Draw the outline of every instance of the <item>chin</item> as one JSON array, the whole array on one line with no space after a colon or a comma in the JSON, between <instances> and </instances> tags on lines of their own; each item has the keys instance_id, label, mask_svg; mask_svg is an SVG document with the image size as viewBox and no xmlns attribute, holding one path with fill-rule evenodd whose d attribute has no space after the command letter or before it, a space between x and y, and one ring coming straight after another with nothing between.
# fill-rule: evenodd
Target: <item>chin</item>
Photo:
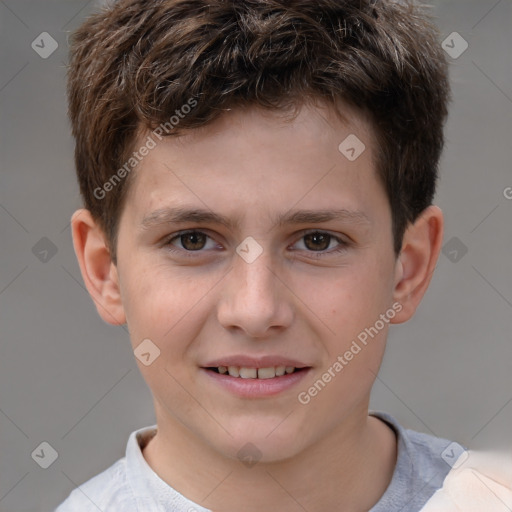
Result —
<instances>
[{"instance_id":1,"label":"chin","mask_svg":"<svg viewBox=\"0 0 512 512\"><path fill-rule=\"evenodd\" d=\"M273 418L273 420L253 420L246 419L235 424L225 425L226 429L232 436L225 434L222 438L212 442L218 452L222 453L226 457L239 460L249 466L255 462L264 463L271 463L283 461L294 457L304 449L304 436L300 434L300 428L294 428L293 424L285 425L286 420Z\"/></svg>"}]
</instances>

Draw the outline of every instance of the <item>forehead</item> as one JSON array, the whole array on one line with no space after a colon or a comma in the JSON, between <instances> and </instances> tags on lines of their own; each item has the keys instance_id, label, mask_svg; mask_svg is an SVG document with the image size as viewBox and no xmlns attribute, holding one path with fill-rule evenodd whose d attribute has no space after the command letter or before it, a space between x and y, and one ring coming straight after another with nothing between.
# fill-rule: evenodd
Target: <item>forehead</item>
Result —
<instances>
[{"instance_id":1,"label":"forehead","mask_svg":"<svg viewBox=\"0 0 512 512\"><path fill-rule=\"evenodd\" d=\"M312 209L322 206L326 209L366 210L376 206L375 195L384 194L375 170L374 155L374 139L371 127L367 121L348 107L343 110L341 119L331 108L303 106L294 117L277 112L255 108L239 109L227 112L215 121L203 127L185 132L181 135L157 139L155 146L138 166L130 187L127 205L140 220L170 206L178 207L193 204L200 210L222 210L227 215L229 211L241 218L255 211L261 216L265 211L269 218L276 219L278 214L295 206ZM148 132L139 138L143 142L152 132Z\"/></svg>"}]
</instances>

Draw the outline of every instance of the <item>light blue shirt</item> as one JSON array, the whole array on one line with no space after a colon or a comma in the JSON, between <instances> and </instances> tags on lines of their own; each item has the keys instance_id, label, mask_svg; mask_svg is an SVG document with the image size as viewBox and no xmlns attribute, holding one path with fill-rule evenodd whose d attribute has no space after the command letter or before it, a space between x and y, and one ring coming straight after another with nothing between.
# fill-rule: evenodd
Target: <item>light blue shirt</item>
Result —
<instances>
[{"instance_id":1,"label":"light blue shirt","mask_svg":"<svg viewBox=\"0 0 512 512\"><path fill-rule=\"evenodd\" d=\"M143 457L142 449L155 433L156 425L132 432L127 443L126 455L109 468L73 490L68 498L54 512L212 512L185 497L162 480L151 468ZM442 487L443 481L451 468L441 455L451 442L447 440L403 428L389 415L384 413L370 412L390 425L397 435L397 463L389 486L379 501L369 512L418 512L437 490Z\"/></svg>"}]
</instances>

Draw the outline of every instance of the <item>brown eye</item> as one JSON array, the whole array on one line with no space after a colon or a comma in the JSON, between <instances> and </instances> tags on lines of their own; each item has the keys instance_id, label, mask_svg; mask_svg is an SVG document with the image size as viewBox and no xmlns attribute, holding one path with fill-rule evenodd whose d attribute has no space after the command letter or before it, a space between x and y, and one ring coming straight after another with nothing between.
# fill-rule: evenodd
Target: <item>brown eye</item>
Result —
<instances>
[{"instance_id":1,"label":"brown eye","mask_svg":"<svg viewBox=\"0 0 512 512\"><path fill-rule=\"evenodd\" d=\"M332 257L346 252L351 244L341 238L327 232L319 231L312 231L303 233L302 237L294 244L294 250L298 250L309 255L309 256L317 258L326 257Z\"/></svg>"},{"instance_id":2,"label":"brown eye","mask_svg":"<svg viewBox=\"0 0 512 512\"><path fill-rule=\"evenodd\" d=\"M204 232L196 230L189 230L176 233L168 238L163 244L164 248L174 256L179 258L188 257L211 257L214 251L221 251L223 248L210 236Z\"/></svg>"},{"instance_id":3,"label":"brown eye","mask_svg":"<svg viewBox=\"0 0 512 512\"><path fill-rule=\"evenodd\" d=\"M208 238L204 233L196 232L191 232L189 233L183 234L179 237L182 247L187 250L191 251L195 251L203 249L205 247L207 238Z\"/></svg>"},{"instance_id":4,"label":"brown eye","mask_svg":"<svg viewBox=\"0 0 512 512\"><path fill-rule=\"evenodd\" d=\"M325 250L329 247L331 240L332 236L324 233L311 233L303 236L305 246L310 250L317 251L321 251Z\"/></svg>"}]
</instances>

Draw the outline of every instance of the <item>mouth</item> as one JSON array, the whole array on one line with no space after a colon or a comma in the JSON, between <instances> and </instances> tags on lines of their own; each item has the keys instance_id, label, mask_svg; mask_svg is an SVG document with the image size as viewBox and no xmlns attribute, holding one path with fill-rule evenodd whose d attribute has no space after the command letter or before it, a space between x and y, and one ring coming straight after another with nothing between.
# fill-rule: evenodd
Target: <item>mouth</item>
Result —
<instances>
[{"instance_id":1,"label":"mouth","mask_svg":"<svg viewBox=\"0 0 512 512\"><path fill-rule=\"evenodd\" d=\"M311 371L312 367L295 360L279 357L265 357L255 358L240 356L235 356L212 361L201 367L201 374L208 378L207 385L213 384L238 397L245 398L263 398L276 395L292 389L298 385Z\"/></svg>"},{"instance_id":2,"label":"mouth","mask_svg":"<svg viewBox=\"0 0 512 512\"><path fill-rule=\"evenodd\" d=\"M206 367L205 369L221 375L229 376L234 378L247 379L256 379L260 380L273 379L277 377L281 377L302 371L307 370L308 367L299 368L292 366L272 366L256 368L257 367L244 367L231 365L227 366Z\"/></svg>"}]
</instances>

